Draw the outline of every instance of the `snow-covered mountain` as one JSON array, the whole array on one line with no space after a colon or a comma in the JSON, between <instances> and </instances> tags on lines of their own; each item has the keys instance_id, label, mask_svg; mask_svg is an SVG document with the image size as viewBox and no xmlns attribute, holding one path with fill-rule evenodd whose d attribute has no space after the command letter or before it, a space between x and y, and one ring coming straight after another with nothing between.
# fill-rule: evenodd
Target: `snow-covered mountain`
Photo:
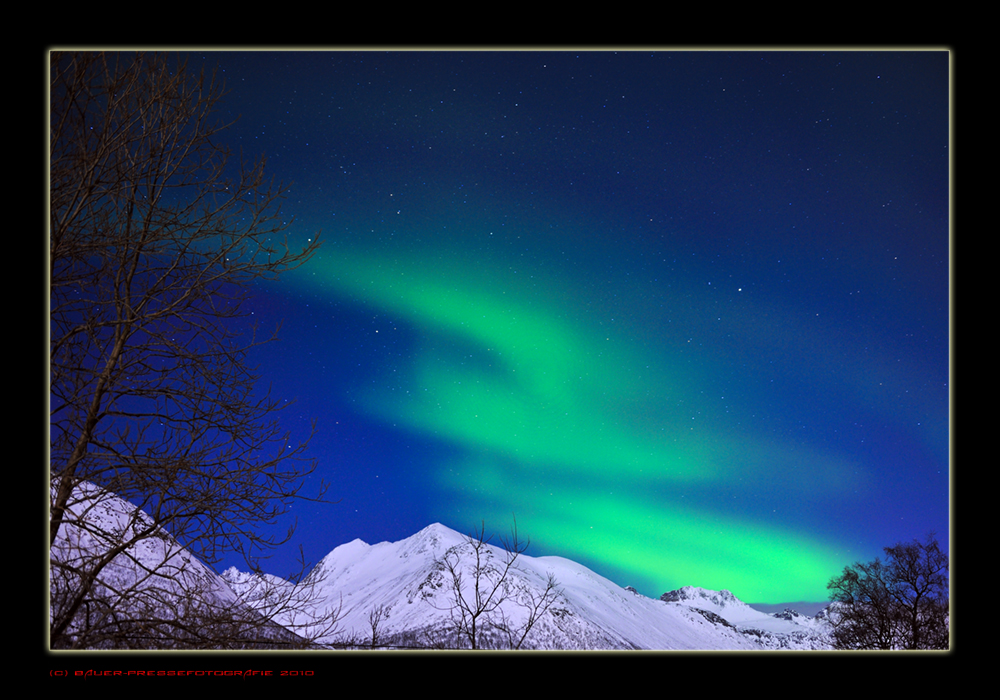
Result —
<instances>
[{"instance_id":1,"label":"snow-covered mountain","mask_svg":"<svg viewBox=\"0 0 1000 700\"><path fill-rule=\"evenodd\" d=\"M338 612L337 633L320 640L330 644L370 644L374 633L376 645L464 647L470 646L472 620L475 616L480 647L511 648L523 637L519 648L565 649L746 650L775 649L830 649L824 621L788 611L771 615L753 609L728 592L686 587L651 599L616 584L577 563L561 557L518 555L501 583L501 576L511 554L503 548L484 543L476 560L474 541L440 524L433 524L403 541L370 545L358 540L337 547L318 564L305 584L313 587L320 612ZM498 597L486 599L495 588Z\"/></svg>"},{"instance_id":2,"label":"snow-covered mountain","mask_svg":"<svg viewBox=\"0 0 1000 700\"><path fill-rule=\"evenodd\" d=\"M82 482L74 489L50 553L50 643L53 648L159 648L180 646L187 648L266 648L304 645L304 640L281 625L274 624L266 613L274 608L277 601L295 600L294 596L283 595L292 585L282 581L280 586L261 579L254 589L269 591L269 605L255 599L253 607L222 578L184 548L145 513L114 494L91 483Z\"/></svg>"},{"instance_id":3,"label":"snow-covered mountain","mask_svg":"<svg viewBox=\"0 0 1000 700\"><path fill-rule=\"evenodd\" d=\"M99 568L97 585L70 616L68 626L60 633L58 646L154 646L179 643L231 649L268 643L300 645L304 637L332 647L398 647L564 649L738 650L830 648L825 618L803 616L791 610L769 615L752 608L728 592L685 587L652 599L620 586L573 561L557 556L532 557L465 536L437 523L401 541L369 545L358 539L333 549L298 586L281 579L230 569L218 576L163 531L151 530L148 516L112 494L84 484L52 550L52 629L74 604L74 586L87 571ZM227 616L238 624L227 627Z\"/></svg>"}]
</instances>

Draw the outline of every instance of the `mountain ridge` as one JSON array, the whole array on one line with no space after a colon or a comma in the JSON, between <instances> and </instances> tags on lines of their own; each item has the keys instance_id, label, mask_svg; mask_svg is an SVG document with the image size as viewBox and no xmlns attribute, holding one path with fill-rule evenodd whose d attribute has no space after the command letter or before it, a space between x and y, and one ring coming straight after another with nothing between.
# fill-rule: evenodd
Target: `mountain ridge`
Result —
<instances>
[{"instance_id":1,"label":"mountain ridge","mask_svg":"<svg viewBox=\"0 0 1000 700\"><path fill-rule=\"evenodd\" d=\"M495 586L501 569L514 557L505 582L510 587L501 605L481 615L484 624L523 630L531 614L518 599L543 597L551 574L555 599L532 623L521 648L566 649L828 649L824 621L801 615L770 615L750 607L728 591L713 591L688 585L654 599L618 585L574 561L558 556L533 557L466 536L436 522L405 539L370 545L358 539L334 548L314 569L316 580L323 581L317 597L326 601L326 610L339 607L339 643L360 643L367 638L395 639L402 646L415 643L431 646L447 644L427 631L450 629L452 645L463 645L459 590L470 599L479 567L479 582ZM380 612L379 627L373 634L371 616L374 610ZM478 543L487 566L476 562L475 550ZM337 645L337 636L322 641ZM453 566L443 565L450 557Z\"/></svg>"},{"instance_id":2,"label":"mountain ridge","mask_svg":"<svg viewBox=\"0 0 1000 700\"><path fill-rule=\"evenodd\" d=\"M400 541L369 544L358 538L333 548L298 584L265 574L241 572L234 566L217 575L162 531L133 543L113 541L112 535L126 539L137 524L149 525L149 516L110 493L84 485L73 526L64 528L52 552L53 570L64 565L69 554L82 561L123 545L124 551L103 570L100 591L125 590L131 595L107 605L127 614L130 606L142 607L150 582L155 583L157 602L182 612L207 606L232 611L246 621L245 610L254 610L267 624L254 627L270 640L279 624L290 636L278 635L284 644L306 640L332 648L505 648L579 650L741 650L830 648L826 619L787 611L770 615L750 607L727 590L715 591L686 585L653 599L617 584L573 560L556 555L533 557L523 553L527 543L514 541L493 545L486 537L469 537L436 522ZM209 591L210 599L192 602L186 582L191 575L199 581L198 591ZM144 582L135 571L147 572ZM171 595L185 604L176 606Z\"/></svg>"}]
</instances>

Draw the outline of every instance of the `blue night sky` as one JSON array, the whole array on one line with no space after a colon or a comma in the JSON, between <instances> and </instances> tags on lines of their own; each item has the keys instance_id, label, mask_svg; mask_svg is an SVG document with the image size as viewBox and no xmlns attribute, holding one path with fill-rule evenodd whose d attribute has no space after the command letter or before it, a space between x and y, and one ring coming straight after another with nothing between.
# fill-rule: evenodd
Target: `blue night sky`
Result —
<instances>
[{"instance_id":1,"label":"blue night sky","mask_svg":"<svg viewBox=\"0 0 1000 700\"><path fill-rule=\"evenodd\" d=\"M229 91L219 116L240 119L227 133L228 145L248 158L266 155L270 174L292 187L283 205L293 246L321 231L322 249L306 266L256 290L252 316L266 328L281 321L280 340L251 357L275 397L296 401L280 418L296 441L317 421L310 451L338 504L297 504L298 534L263 567L281 576L293 569L299 544L313 563L342 542L400 540L436 521L467 533L485 519L487 531L506 532L513 513L533 555L561 554L652 597L684 585L729 589L744 601L765 603L826 599L826 583L846 565L880 555L882 547L935 532L943 543L949 535L949 55L947 51L684 52L667 50L522 52L209 52L190 54L191 67L219 65Z\"/></svg>"}]
</instances>

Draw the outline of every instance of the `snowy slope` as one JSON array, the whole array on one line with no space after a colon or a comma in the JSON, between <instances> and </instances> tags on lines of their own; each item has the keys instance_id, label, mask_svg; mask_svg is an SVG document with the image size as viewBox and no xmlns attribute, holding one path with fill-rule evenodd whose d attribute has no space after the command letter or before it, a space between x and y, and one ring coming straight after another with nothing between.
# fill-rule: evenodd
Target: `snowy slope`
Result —
<instances>
[{"instance_id":1,"label":"snowy slope","mask_svg":"<svg viewBox=\"0 0 1000 700\"><path fill-rule=\"evenodd\" d=\"M126 501L90 482L79 483L70 499L56 539L50 550L50 631L52 648L160 648L173 645L240 648L256 645L297 644L302 640L262 618L257 609L249 607L224 579L182 547L170 534L159 528L147 514ZM97 577L93 586L79 585L91 575Z\"/></svg>"},{"instance_id":2,"label":"snowy slope","mask_svg":"<svg viewBox=\"0 0 1000 700\"><path fill-rule=\"evenodd\" d=\"M771 649L830 649L830 641L827 636L829 628L824 616L810 617L789 609L771 614L760 611L739 600L728 590L716 591L690 586L665 593L659 599L664 602L714 614L731 624L745 637L754 638L761 647Z\"/></svg>"},{"instance_id":3,"label":"snowy slope","mask_svg":"<svg viewBox=\"0 0 1000 700\"><path fill-rule=\"evenodd\" d=\"M64 567L85 571L95 566L103 556L116 550L122 550L100 569L100 580L123 595L143 590L197 589L200 594L223 604L236 602L236 596L226 583L164 531L158 529L148 515L117 496L91 483L83 482L77 486L69 501L62 525L51 550L51 559Z\"/></svg>"}]
</instances>

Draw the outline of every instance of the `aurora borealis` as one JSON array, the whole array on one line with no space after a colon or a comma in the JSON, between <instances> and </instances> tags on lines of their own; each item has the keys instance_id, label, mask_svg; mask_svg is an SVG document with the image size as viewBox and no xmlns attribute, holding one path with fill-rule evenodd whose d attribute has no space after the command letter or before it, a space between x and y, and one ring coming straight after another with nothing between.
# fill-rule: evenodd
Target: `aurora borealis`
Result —
<instances>
[{"instance_id":1,"label":"aurora borealis","mask_svg":"<svg viewBox=\"0 0 1000 700\"><path fill-rule=\"evenodd\" d=\"M253 314L265 326L282 320L281 339L254 357L274 396L298 400L281 419L297 439L317 420L311 451L339 503L298 506L299 543L313 562L344 541L399 540L437 520L457 530L507 531L513 514L534 555L564 555L651 597L685 584L729 590L748 603L824 600L828 579L853 561L877 556L885 545L935 532L946 542L949 522L948 345L948 55L947 51L701 52L661 51L362 52L207 52L191 58L219 64L227 80L226 117L242 115L230 132L234 147L267 155L270 173L294 184L286 203L292 243L322 229L323 248L307 266L259 288Z\"/></svg>"}]
</instances>

